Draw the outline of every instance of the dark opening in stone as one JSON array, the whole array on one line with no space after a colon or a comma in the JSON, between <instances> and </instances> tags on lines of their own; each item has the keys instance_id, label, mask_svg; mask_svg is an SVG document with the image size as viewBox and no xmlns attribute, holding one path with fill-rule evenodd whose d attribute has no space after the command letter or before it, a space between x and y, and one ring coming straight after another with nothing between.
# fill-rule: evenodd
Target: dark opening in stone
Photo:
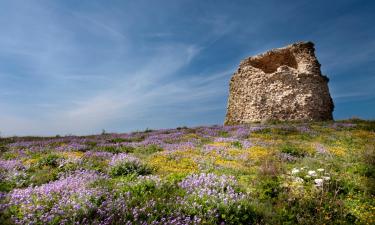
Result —
<instances>
[{"instance_id":1,"label":"dark opening in stone","mask_svg":"<svg viewBox=\"0 0 375 225\"><path fill-rule=\"evenodd\" d=\"M249 62L250 65L261 70L266 73L272 73L276 71L278 67L285 65L295 69L297 69L298 66L295 57L292 52L287 49L285 49L275 52L269 52L252 59Z\"/></svg>"}]
</instances>

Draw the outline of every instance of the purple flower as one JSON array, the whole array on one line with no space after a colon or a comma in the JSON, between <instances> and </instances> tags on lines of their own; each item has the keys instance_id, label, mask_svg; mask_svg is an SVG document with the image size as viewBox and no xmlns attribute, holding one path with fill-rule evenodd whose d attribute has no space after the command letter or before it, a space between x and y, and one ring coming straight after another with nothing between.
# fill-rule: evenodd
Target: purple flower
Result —
<instances>
[{"instance_id":1,"label":"purple flower","mask_svg":"<svg viewBox=\"0 0 375 225\"><path fill-rule=\"evenodd\" d=\"M86 158L96 157L106 159L110 159L113 155L112 153L103 151L89 151L85 152L83 157Z\"/></svg>"},{"instance_id":2,"label":"purple flower","mask_svg":"<svg viewBox=\"0 0 375 225\"><path fill-rule=\"evenodd\" d=\"M321 144L317 144L315 147L316 151L321 154L326 154L327 152L327 151L323 145Z\"/></svg>"},{"instance_id":3,"label":"purple flower","mask_svg":"<svg viewBox=\"0 0 375 225\"><path fill-rule=\"evenodd\" d=\"M55 150L60 151L77 151L84 150L88 147L86 145L74 142L70 143L66 145L63 145L56 148Z\"/></svg>"},{"instance_id":4,"label":"purple flower","mask_svg":"<svg viewBox=\"0 0 375 225\"><path fill-rule=\"evenodd\" d=\"M192 142L182 142L180 143L176 143L170 144L168 143L164 143L160 146L164 149L168 151L185 150L193 149L195 148L197 144Z\"/></svg>"},{"instance_id":5,"label":"purple flower","mask_svg":"<svg viewBox=\"0 0 375 225\"><path fill-rule=\"evenodd\" d=\"M62 221L71 222L79 222L74 220L80 214L85 214L98 208L91 200L99 199L103 196L109 195L104 191L97 188L90 187L91 183L100 179L106 179L106 176L97 173L92 171L87 171L81 170L73 173L56 181L36 187L30 187L23 189L15 189L8 194L9 200L8 206L12 206L16 207L22 217L15 217L15 223L20 224L47 223L56 218L62 219Z\"/></svg>"},{"instance_id":6,"label":"purple flower","mask_svg":"<svg viewBox=\"0 0 375 225\"><path fill-rule=\"evenodd\" d=\"M189 194L195 195L201 198L205 196L217 201L221 201L225 203L232 202L245 198L244 194L235 191L235 187L237 186L237 182L234 177L225 175L219 176L212 173L205 174L204 172L200 174L194 174L189 176L179 183L179 186L187 191L188 195Z\"/></svg>"},{"instance_id":7,"label":"purple flower","mask_svg":"<svg viewBox=\"0 0 375 225\"><path fill-rule=\"evenodd\" d=\"M113 156L112 157L109 164L111 166L116 166L124 162L129 162L140 163L140 160L137 158L133 156L129 155L125 153L121 153Z\"/></svg>"},{"instance_id":8,"label":"purple flower","mask_svg":"<svg viewBox=\"0 0 375 225\"><path fill-rule=\"evenodd\" d=\"M0 160L0 169L7 170L5 171L13 170L17 170L24 169L24 167L21 161L22 160Z\"/></svg>"}]
</instances>

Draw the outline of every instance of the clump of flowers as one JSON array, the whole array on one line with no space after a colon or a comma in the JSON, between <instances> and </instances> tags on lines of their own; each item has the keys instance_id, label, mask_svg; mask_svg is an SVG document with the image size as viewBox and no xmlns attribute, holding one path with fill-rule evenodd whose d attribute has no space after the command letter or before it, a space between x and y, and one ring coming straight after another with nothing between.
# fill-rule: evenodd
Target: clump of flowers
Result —
<instances>
[{"instance_id":1,"label":"clump of flowers","mask_svg":"<svg viewBox=\"0 0 375 225\"><path fill-rule=\"evenodd\" d=\"M70 175L49 183L36 187L30 187L23 189L15 189L11 192L8 195L9 200L6 206L12 211L13 218L17 224L50 224L58 221L62 224L78 222L84 222L84 216L98 209L98 202L102 197L108 195L104 191L96 188L90 187L90 184L99 179L106 177L91 171L83 171L77 171Z\"/></svg>"},{"instance_id":2,"label":"clump of flowers","mask_svg":"<svg viewBox=\"0 0 375 225\"><path fill-rule=\"evenodd\" d=\"M62 145L58 147L54 148L58 151L81 151L87 149L87 146L86 145L74 142L70 142L72 143Z\"/></svg>"},{"instance_id":3,"label":"clump of flowers","mask_svg":"<svg viewBox=\"0 0 375 225\"><path fill-rule=\"evenodd\" d=\"M118 176L131 174L144 175L152 173L152 169L145 165L137 158L133 156L123 153L119 153L121 154L114 155L111 159L109 163L109 171L110 175L114 176Z\"/></svg>"},{"instance_id":4,"label":"clump of flowers","mask_svg":"<svg viewBox=\"0 0 375 225\"><path fill-rule=\"evenodd\" d=\"M17 160L16 159L12 160L0 160L0 169L8 171L11 170L17 170L24 169L24 167L21 160Z\"/></svg>"},{"instance_id":5,"label":"clump of flowers","mask_svg":"<svg viewBox=\"0 0 375 225\"><path fill-rule=\"evenodd\" d=\"M84 153L83 157L86 158L92 158L92 157L108 159L112 158L113 154L109 152L101 151L88 151Z\"/></svg>"},{"instance_id":6,"label":"clump of flowers","mask_svg":"<svg viewBox=\"0 0 375 225\"><path fill-rule=\"evenodd\" d=\"M23 186L26 182L27 180L26 167L23 165L21 160L0 160L0 177L1 181L9 182L13 184L15 187L19 187Z\"/></svg>"},{"instance_id":7,"label":"clump of flowers","mask_svg":"<svg viewBox=\"0 0 375 225\"><path fill-rule=\"evenodd\" d=\"M187 177L178 184L180 188L184 189L186 191L186 195L180 200L178 202L181 211L185 214L196 215L199 220L204 222L202 223L213 224L227 223L240 224L249 224L255 217L244 218L240 215L246 214L250 215L254 213L249 203L249 199L247 199L247 195L239 191L236 179L232 176L227 176L225 175L219 176L212 173L202 173L200 174L194 174Z\"/></svg>"},{"instance_id":8,"label":"clump of flowers","mask_svg":"<svg viewBox=\"0 0 375 225\"><path fill-rule=\"evenodd\" d=\"M321 168L320 168L316 170L307 170L306 166L301 168L293 168L290 173L292 177L293 180L298 182L300 183L304 183L304 182L308 183L313 181L314 186L318 188L323 187L324 183L328 183L330 179L329 173L325 173L325 169Z\"/></svg>"},{"instance_id":9,"label":"clump of flowers","mask_svg":"<svg viewBox=\"0 0 375 225\"><path fill-rule=\"evenodd\" d=\"M218 201L221 201L226 204L230 202L234 202L244 198L243 194L236 191L235 190L237 183L233 176L226 176L224 175L220 176L210 173L206 174L202 173L198 174L191 175L179 183L179 186L184 189L187 193L191 195L195 195L200 198L204 198L205 197L214 199Z\"/></svg>"}]
</instances>

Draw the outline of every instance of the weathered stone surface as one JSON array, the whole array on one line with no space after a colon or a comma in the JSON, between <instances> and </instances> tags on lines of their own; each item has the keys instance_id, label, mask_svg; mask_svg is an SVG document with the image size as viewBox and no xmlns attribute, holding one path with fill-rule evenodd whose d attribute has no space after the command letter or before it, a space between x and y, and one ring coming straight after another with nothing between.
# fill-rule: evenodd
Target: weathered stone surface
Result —
<instances>
[{"instance_id":1,"label":"weathered stone surface","mask_svg":"<svg viewBox=\"0 0 375 225\"><path fill-rule=\"evenodd\" d=\"M321 74L320 65L314 53L315 50L313 42L300 42L281 48L275 49L259 55L245 59L240 64L239 68L231 79L226 119L224 124L240 124L244 123L268 120L296 120L309 121L332 120L332 114L334 106L328 87L328 78Z\"/></svg>"}]
</instances>

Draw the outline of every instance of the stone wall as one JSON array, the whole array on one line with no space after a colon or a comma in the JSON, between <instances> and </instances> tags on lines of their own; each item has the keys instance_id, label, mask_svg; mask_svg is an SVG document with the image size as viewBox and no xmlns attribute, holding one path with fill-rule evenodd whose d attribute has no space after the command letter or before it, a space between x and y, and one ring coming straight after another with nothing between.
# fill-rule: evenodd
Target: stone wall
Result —
<instances>
[{"instance_id":1,"label":"stone wall","mask_svg":"<svg viewBox=\"0 0 375 225\"><path fill-rule=\"evenodd\" d=\"M231 77L227 112L225 123L227 125L269 120L294 120L309 121L332 120L332 114L334 106L328 87L328 78L321 74L320 65L314 53L314 44L311 42L300 42L281 48L272 50L256 56L247 58L241 62L238 71Z\"/></svg>"}]
</instances>

